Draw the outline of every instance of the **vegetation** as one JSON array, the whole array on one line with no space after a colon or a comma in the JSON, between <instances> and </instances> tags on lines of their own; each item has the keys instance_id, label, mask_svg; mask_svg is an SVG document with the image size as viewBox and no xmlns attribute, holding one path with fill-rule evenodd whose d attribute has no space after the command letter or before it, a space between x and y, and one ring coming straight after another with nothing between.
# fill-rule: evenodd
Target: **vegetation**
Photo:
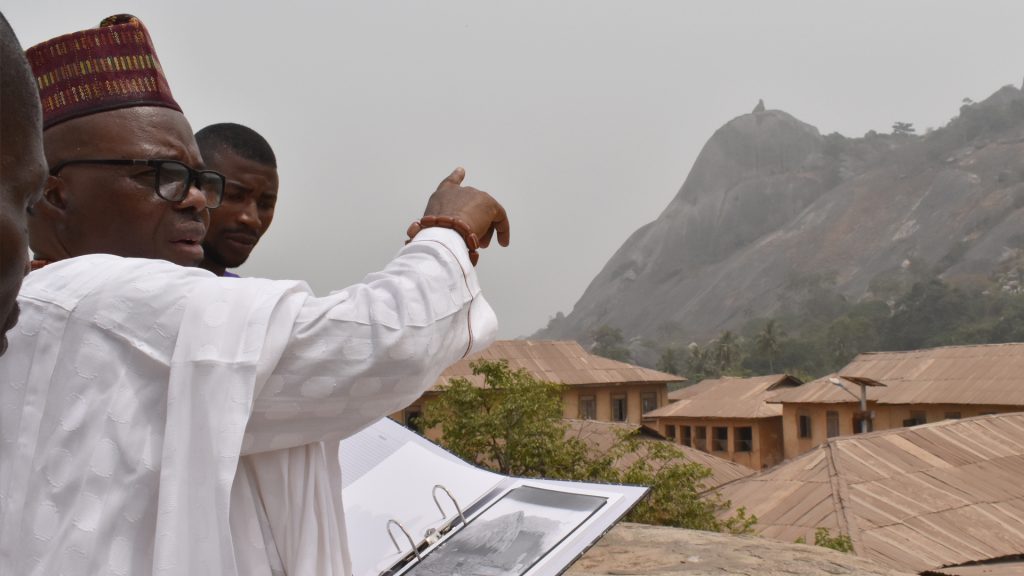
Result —
<instances>
[{"instance_id":1,"label":"vegetation","mask_svg":"<svg viewBox=\"0 0 1024 576\"><path fill-rule=\"evenodd\" d=\"M757 519L741 509L723 520L718 515L730 509L730 504L715 493L705 494L705 482L711 475L710 468L685 460L677 450L663 442L646 440L635 434L624 434L605 452L597 454L578 438L567 437L567 425L562 418L561 385L537 380L523 370L511 370L505 361L479 361L471 365L475 374L484 376L483 386L476 387L466 378L453 378L436 400L427 404L419 424L423 429L440 427L443 434L442 445L461 457L478 465L516 476L634 484L652 487L650 495L626 517L631 521L734 533L750 533Z\"/></svg>"},{"instance_id":2,"label":"vegetation","mask_svg":"<svg viewBox=\"0 0 1024 576\"><path fill-rule=\"evenodd\" d=\"M871 285L874 297L855 303L833 291L825 280L817 279L775 317L753 319L736 332L724 332L708 342L683 345L677 341L646 342L665 360L657 365L674 365L691 382L728 375L747 376L785 372L806 379L819 377L836 371L862 352L908 350L950 345L999 343L1024 341L1024 282L1008 280L1003 289L956 287L930 276L925 269L915 273L918 279L902 285L893 279L881 278Z\"/></svg>"},{"instance_id":3,"label":"vegetation","mask_svg":"<svg viewBox=\"0 0 1024 576\"><path fill-rule=\"evenodd\" d=\"M590 336L594 341L591 352L597 355L619 361L628 362L632 360L631 353L625 344L625 340L620 329L607 325L603 325L591 331Z\"/></svg>"},{"instance_id":4,"label":"vegetation","mask_svg":"<svg viewBox=\"0 0 1024 576\"><path fill-rule=\"evenodd\" d=\"M850 554L853 550L852 540L849 536L841 533L833 538L828 528L820 527L815 530L815 540L814 545L827 548ZM796 540L796 543L806 544L806 539L801 537Z\"/></svg>"}]
</instances>

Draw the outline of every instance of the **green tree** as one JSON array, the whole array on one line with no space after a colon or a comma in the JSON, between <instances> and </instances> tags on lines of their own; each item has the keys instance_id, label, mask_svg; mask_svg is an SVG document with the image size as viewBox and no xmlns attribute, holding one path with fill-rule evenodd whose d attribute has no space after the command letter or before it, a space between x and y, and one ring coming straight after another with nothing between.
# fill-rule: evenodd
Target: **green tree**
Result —
<instances>
[{"instance_id":1,"label":"green tree","mask_svg":"<svg viewBox=\"0 0 1024 576\"><path fill-rule=\"evenodd\" d=\"M695 462L684 460L679 452L667 443L642 439L636 431L622 435L606 456L611 456L611 464L629 455L632 462L611 477L622 483L649 486L651 490L649 496L635 507L625 519L641 523L682 527L691 529L742 534L752 533L757 518L741 508L733 515L722 518L722 513L730 509L731 503L715 492L705 493L705 482L712 474L710 469Z\"/></svg>"},{"instance_id":2,"label":"green tree","mask_svg":"<svg viewBox=\"0 0 1024 576\"><path fill-rule=\"evenodd\" d=\"M779 327L774 319L769 319L765 324L764 328L759 332L755 338L755 345L758 351L766 355L769 361L769 370L774 373L775 369L774 366L775 360L780 350L780 342L786 335L784 331Z\"/></svg>"},{"instance_id":3,"label":"green tree","mask_svg":"<svg viewBox=\"0 0 1024 576\"><path fill-rule=\"evenodd\" d=\"M674 346L669 346L664 348L659 358L656 366L657 370L671 374L677 375L681 375L683 372L682 368L683 356Z\"/></svg>"},{"instance_id":4,"label":"green tree","mask_svg":"<svg viewBox=\"0 0 1024 576\"><path fill-rule=\"evenodd\" d=\"M892 130L892 134L899 136L913 135L916 130L912 123L898 121L893 123Z\"/></svg>"},{"instance_id":5,"label":"green tree","mask_svg":"<svg viewBox=\"0 0 1024 576\"><path fill-rule=\"evenodd\" d=\"M467 378L453 378L436 400L426 404L421 424L425 429L440 426L445 446L463 459L508 475L561 477L572 476L578 466L584 466L585 448L581 442L565 439L566 427L562 419L562 385L537 380L524 370L511 370L505 361L479 361L472 364L473 374L484 376L483 387L474 386Z\"/></svg>"},{"instance_id":6,"label":"green tree","mask_svg":"<svg viewBox=\"0 0 1024 576\"><path fill-rule=\"evenodd\" d=\"M832 537L829 528L820 527L815 530L815 545L839 551L845 553L849 553L853 551L853 546L851 538L847 535L841 533L834 537ZM802 544L806 544L806 538L800 537L794 542Z\"/></svg>"},{"instance_id":7,"label":"green tree","mask_svg":"<svg viewBox=\"0 0 1024 576\"><path fill-rule=\"evenodd\" d=\"M718 376L715 372L715 364L713 354L710 350L703 348L698 344L694 342L689 345L687 349L688 353L687 362L687 375L689 379L695 382L711 377Z\"/></svg>"},{"instance_id":8,"label":"green tree","mask_svg":"<svg viewBox=\"0 0 1024 576\"><path fill-rule=\"evenodd\" d=\"M620 329L606 324L591 331L590 335L594 342L591 352L597 355L615 360L626 362L631 362L631 354L629 350L625 345L625 339Z\"/></svg>"},{"instance_id":9,"label":"green tree","mask_svg":"<svg viewBox=\"0 0 1024 576\"><path fill-rule=\"evenodd\" d=\"M740 342L737 336L733 332L726 330L713 342L714 357L719 373L727 373L738 363L740 354Z\"/></svg>"},{"instance_id":10,"label":"green tree","mask_svg":"<svg viewBox=\"0 0 1024 576\"><path fill-rule=\"evenodd\" d=\"M474 374L484 376L483 386L475 386L466 378L456 378L443 388L437 399L426 405L422 424L427 427L441 427L443 445L461 457L478 465L516 476L637 484L651 487L650 497L637 506L627 518L634 521L737 533L751 532L756 519L742 510L723 518L730 505L715 492L705 493L704 481L712 475L709 468L688 460L668 443L641 438L636 432L622 434L606 451L590 450L581 440L566 436L566 425L562 419L561 386L537 380L523 370L511 370L505 361L480 361L472 364Z\"/></svg>"}]
</instances>

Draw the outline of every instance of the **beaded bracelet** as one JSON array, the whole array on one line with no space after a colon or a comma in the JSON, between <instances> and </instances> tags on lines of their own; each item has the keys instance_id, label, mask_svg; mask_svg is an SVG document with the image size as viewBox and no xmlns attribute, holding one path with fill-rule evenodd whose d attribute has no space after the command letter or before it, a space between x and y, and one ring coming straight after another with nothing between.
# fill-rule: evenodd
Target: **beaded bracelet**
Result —
<instances>
[{"instance_id":1,"label":"beaded bracelet","mask_svg":"<svg viewBox=\"0 0 1024 576\"><path fill-rule=\"evenodd\" d=\"M406 245L423 229L435 227L440 227L454 230L463 238L469 250L469 257L472 265L476 267L479 257L478 250L480 246L478 237L466 223L459 218L446 216L424 216L420 220L412 222L407 231L408 240L406 240Z\"/></svg>"}]
</instances>

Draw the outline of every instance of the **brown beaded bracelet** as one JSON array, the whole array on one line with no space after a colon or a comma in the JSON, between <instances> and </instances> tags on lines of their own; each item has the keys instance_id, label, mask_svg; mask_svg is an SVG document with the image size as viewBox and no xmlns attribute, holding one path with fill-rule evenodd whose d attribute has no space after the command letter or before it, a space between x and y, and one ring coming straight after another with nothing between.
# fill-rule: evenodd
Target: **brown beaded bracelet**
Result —
<instances>
[{"instance_id":1,"label":"brown beaded bracelet","mask_svg":"<svg viewBox=\"0 0 1024 576\"><path fill-rule=\"evenodd\" d=\"M478 250L480 246L478 237L466 223L459 218L446 216L424 216L419 220L412 223L407 230L408 239L406 245L423 229L435 227L440 227L454 230L461 236L465 242L469 251L469 257L472 265L476 267L479 257Z\"/></svg>"}]
</instances>

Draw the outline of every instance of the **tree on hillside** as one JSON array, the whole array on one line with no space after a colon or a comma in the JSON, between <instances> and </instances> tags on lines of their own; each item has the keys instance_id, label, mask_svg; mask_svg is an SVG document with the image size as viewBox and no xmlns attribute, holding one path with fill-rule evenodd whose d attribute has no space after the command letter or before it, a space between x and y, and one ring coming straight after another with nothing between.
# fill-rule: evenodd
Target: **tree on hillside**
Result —
<instances>
[{"instance_id":1,"label":"tree on hillside","mask_svg":"<svg viewBox=\"0 0 1024 576\"><path fill-rule=\"evenodd\" d=\"M707 467L684 459L680 452L665 442L642 439L636 432L624 434L605 452L590 449L579 439L566 436L566 423L562 420L561 385L537 380L523 370L511 370L505 361L479 361L472 364L473 374L485 376L483 386L475 386L466 378L453 378L435 400L426 405L421 423L427 428L440 427L442 434L441 444L461 457L481 466L517 476L638 484L652 487L651 495L628 516L628 520L705 530L750 533L756 519L741 510L731 517L719 518L731 505L716 493L705 493L705 481L712 473Z\"/></svg>"},{"instance_id":2,"label":"tree on hillside","mask_svg":"<svg viewBox=\"0 0 1024 576\"><path fill-rule=\"evenodd\" d=\"M727 373L738 363L740 355L740 341L733 332L726 330L713 342L713 352L719 373Z\"/></svg>"},{"instance_id":3,"label":"tree on hillside","mask_svg":"<svg viewBox=\"0 0 1024 576\"><path fill-rule=\"evenodd\" d=\"M892 130L892 134L898 136L913 135L916 131L912 123L898 121L893 123Z\"/></svg>"},{"instance_id":4,"label":"tree on hillside","mask_svg":"<svg viewBox=\"0 0 1024 576\"><path fill-rule=\"evenodd\" d=\"M703 348L695 342L688 345L687 370L687 375L689 379L695 382L711 377L718 376L715 372L715 364L712 351L709 349Z\"/></svg>"},{"instance_id":5,"label":"tree on hillside","mask_svg":"<svg viewBox=\"0 0 1024 576\"><path fill-rule=\"evenodd\" d=\"M591 352L597 355L619 361L627 362L631 362L631 354L629 350L625 345L625 339L620 329L606 324L591 331L590 335L594 342Z\"/></svg>"},{"instance_id":6,"label":"tree on hillside","mask_svg":"<svg viewBox=\"0 0 1024 576\"><path fill-rule=\"evenodd\" d=\"M656 366L657 370L678 376L683 374L683 354L673 346L669 346L664 348L659 358Z\"/></svg>"},{"instance_id":7,"label":"tree on hillside","mask_svg":"<svg viewBox=\"0 0 1024 576\"><path fill-rule=\"evenodd\" d=\"M757 349L768 357L770 370L773 374L775 370L774 365L775 359L780 351L781 341L786 335L784 331L779 327L774 319L770 319L765 324L764 328L759 332L755 338L755 345Z\"/></svg>"}]
</instances>

